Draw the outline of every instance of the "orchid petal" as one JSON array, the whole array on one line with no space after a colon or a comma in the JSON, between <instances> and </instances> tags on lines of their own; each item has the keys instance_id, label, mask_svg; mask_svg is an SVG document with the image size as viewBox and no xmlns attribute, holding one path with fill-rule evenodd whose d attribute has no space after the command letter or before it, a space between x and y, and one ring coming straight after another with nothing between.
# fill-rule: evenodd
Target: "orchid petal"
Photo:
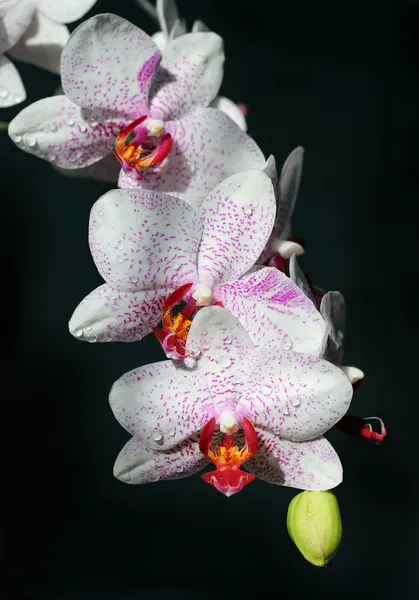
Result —
<instances>
[{"instance_id":1,"label":"orchid petal","mask_svg":"<svg viewBox=\"0 0 419 600\"><path fill-rule=\"evenodd\" d=\"M274 235L280 238L289 223L294 209L299 189L303 166L304 149L301 147L296 147L291 153L286 160L283 166L279 182L279 195L278 210L275 224Z\"/></svg>"},{"instance_id":2,"label":"orchid petal","mask_svg":"<svg viewBox=\"0 0 419 600\"><path fill-rule=\"evenodd\" d=\"M208 460L204 457L200 451L198 442L191 439L190 443L179 446L163 453L149 448L143 443L133 437L124 447L118 456L114 466L114 476L122 482L132 484L143 484L155 482L161 480L168 480L184 478L193 475L201 470L208 464Z\"/></svg>"},{"instance_id":3,"label":"orchid petal","mask_svg":"<svg viewBox=\"0 0 419 600\"><path fill-rule=\"evenodd\" d=\"M272 246L272 250L279 253L282 257L286 259L290 259L293 255L300 256L305 253L304 247L300 244L296 242L289 240L279 240L276 245Z\"/></svg>"},{"instance_id":4,"label":"orchid petal","mask_svg":"<svg viewBox=\"0 0 419 600\"><path fill-rule=\"evenodd\" d=\"M352 384L355 384L362 380L365 376L364 372L360 369L354 366L340 366L341 370L345 373L349 380Z\"/></svg>"},{"instance_id":5,"label":"orchid petal","mask_svg":"<svg viewBox=\"0 0 419 600\"><path fill-rule=\"evenodd\" d=\"M169 35L175 23L179 18L179 16L175 0L157 0L156 5L156 10L159 23L161 29L163 33L167 36Z\"/></svg>"},{"instance_id":6,"label":"orchid petal","mask_svg":"<svg viewBox=\"0 0 419 600\"><path fill-rule=\"evenodd\" d=\"M275 218L275 198L272 180L261 171L253 169L233 175L225 180L208 195L202 206L203 231L198 253L198 273L200 281L206 281L216 285L235 280L248 271L255 263L270 236Z\"/></svg>"},{"instance_id":7,"label":"orchid petal","mask_svg":"<svg viewBox=\"0 0 419 600\"><path fill-rule=\"evenodd\" d=\"M220 110L226 114L239 126L242 131L247 132L247 125L246 120L242 112L238 106L234 102L227 98L222 96L218 96L211 102L210 107Z\"/></svg>"},{"instance_id":8,"label":"orchid petal","mask_svg":"<svg viewBox=\"0 0 419 600\"><path fill-rule=\"evenodd\" d=\"M213 402L205 378L196 372L170 360L167 360L138 368L125 374L113 384L109 398L110 404L115 416L121 425L140 442L152 449L166 451L180 444L188 444L190 437L198 432L212 416Z\"/></svg>"},{"instance_id":9,"label":"orchid petal","mask_svg":"<svg viewBox=\"0 0 419 600\"><path fill-rule=\"evenodd\" d=\"M163 164L143 170L144 179L136 181L122 170L118 185L123 188L141 187L161 191L184 199L195 208L199 208L204 199L218 184L231 175L251 168L263 169L265 165L264 156L254 140L240 130L238 126L224 113L212 108L196 109L182 120L166 123L165 131L173 137L173 146L169 155Z\"/></svg>"},{"instance_id":10,"label":"orchid petal","mask_svg":"<svg viewBox=\"0 0 419 600\"><path fill-rule=\"evenodd\" d=\"M197 216L191 207L183 201L157 192L134 190L112 190L100 198L92 208L90 219L90 246L93 258L100 273L107 282L120 289L129 290L156 290L164 288L172 290L184 283L193 282L196 278L196 254L201 234L201 227Z\"/></svg>"},{"instance_id":11,"label":"orchid petal","mask_svg":"<svg viewBox=\"0 0 419 600\"><path fill-rule=\"evenodd\" d=\"M290 278L298 288L302 290L305 295L314 303L314 297L309 283L304 273L298 264L297 259L295 255L290 257L289 268Z\"/></svg>"},{"instance_id":12,"label":"orchid petal","mask_svg":"<svg viewBox=\"0 0 419 600\"><path fill-rule=\"evenodd\" d=\"M59 167L54 168L62 175L69 177L92 178L100 181L117 182L120 170L120 164L115 159L113 152L89 166L76 169L66 169Z\"/></svg>"},{"instance_id":13,"label":"orchid petal","mask_svg":"<svg viewBox=\"0 0 419 600\"><path fill-rule=\"evenodd\" d=\"M1 55L15 45L20 38L29 26L35 11L36 3L34 0L10 0L7 2L2 2L0 17L1 21L0 34L0 55Z\"/></svg>"},{"instance_id":14,"label":"orchid petal","mask_svg":"<svg viewBox=\"0 0 419 600\"><path fill-rule=\"evenodd\" d=\"M114 145L115 138L119 130L117 124L111 120L106 120L107 113L97 113L97 119L93 123L84 110L74 104L64 96L54 96L37 101L24 109L12 120L9 126L9 134L18 146L24 150L47 160L60 167L71 169L90 165L109 154Z\"/></svg>"},{"instance_id":15,"label":"orchid petal","mask_svg":"<svg viewBox=\"0 0 419 600\"><path fill-rule=\"evenodd\" d=\"M13 63L4 55L0 57L0 108L4 108L16 105L26 99L26 92L23 83L17 70Z\"/></svg>"},{"instance_id":16,"label":"orchid petal","mask_svg":"<svg viewBox=\"0 0 419 600\"><path fill-rule=\"evenodd\" d=\"M259 442L259 448L257 454L246 463L245 467L259 478L271 484L281 485L304 490L321 491L332 489L341 483L343 476L341 463L337 454L329 442L323 436L309 441L297 442L280 439L268 430L258 434Z\"/></svg>"},{"instance_id":17,"label":"orchid petal","mask_svg":"<svg viewBox=\"0 0 419 600\"><path fill-rule=\"evenodd\" d=\"M327 431L347 412L352 396L352 386L344 373L337 367L326 361L309 355L292 352L279 352L275 349L263 348L250 353L246 358L244 367L246 378L237 410L242 411L256 427L274 431L282 438L295 441L302 441L315 438Z\"/></svg>"},{"instance_id":18,"label":"orchid petal","mask_svg":"<svg viewBox=\"0 0 419 600\"><path fill-rule=\"evenodd\" d=\"M161 59L160 51L148 35L125 19L111 14L102 14L89 19L77 27L71 35L63 51L61 61L62 85L67 96L77 105L91 109L97 107L113 111L113 114L133 119L147 110L147 100L152 76Z\"/></svg>"},{"instance_id":19,"label":"orchid petal","mask_svg":"<svg viewBox=\"0 0 419 600\"><path fill-rule=\"evenodd\" d=\"M93 6L96 2L96 0L73 0L69 1L57 0L38 0L38 10L39 10L50 19L62 23L71 23L83 17Z\"/></svg>"},{"instance_id":20,"label":"orchid petal","mask_svg":"<svg viewBox=\"0 0 419 600\"><path fill-rule=\"evenodd\" d=\"M187 32L187 28L186 23L184 19L177 19L174 24L171 30L169 35L168 42L181 36L186 34Z\"/></svg>"},{"instance_id":21,"label":"orchid petal","mask_svg":"<svg viewBox=\"0 0 419 600\"><path fill-rule=\"evenodd\" d=\"M29 27L17 43L10 51L10 55L19 60L27 62L46 69L54 73L60 74L60 63L61 53L70 35L66 26L51 20L37 11Z\"/></svg>"},{"instance_id":22,"label":"orchid petal","mask_svg":"<svg viewBox=\"0 0 419 600\"><path fill-rule=\"evenodd\" d=\"M79 340L91 342L131 342L139 340L150 332L161 321L161 310L167 290L120 291L105 283L94 290L82 300L75 310L69 322L70 333Z\"/></svg>"},{"instance_id":23,"label":"orchid petal","mask_svg":"<svg viewBox=\"0 0 419 600\"><path fill-rule=\"evenodd\" d=\"M195 316L188 336L187 347L201 350L201 355L198 361L199 372L204 374L208 383L214 402L219 410L229 409L234 410L237 404L237 396L240 390L239 380L244 380L242 354L253 351L253 345L245 330L234 316L226 310L218 306L212 306L201 309Z\"/></svg>"},{"instance_id":24,"label":"orchid petal","mask_svg":"<svg viewBox=\"0 0 419 600\"><path fill-rule=\"evenodd\" d=\"M151 36L151 38L161 52L162 52L167 44L168 40L168 37L161 31L157 32Z\"/></svg>"},{"instance_id":25,"label":"orchid petal","mask_svg":"<svg viewBox=\"0 0 419 600\"><path fill-rule=\"evenodd\" d=\"M163 58L161 64L157 69L151 85L149 100L150 112L153 118L165 121L178 119L185 116L196 108L206 107L216 97L222 81L224 57L222 40L216 33L204 33L186 34L168 42L163 52Z\"/></svg>"},{"instance_id":26,"label":"orchid petal","mask_svg":"<svg viewBox=\"0 0 419 600\"><path fill-rule=\"evenodd\" d=\"M265 267L255 272L245 276L230 284L223 285L217 288L216 299L221 301L224 307L233 313L240 321L248 333L256 347L265 346L298 352L304 352L318 357L323 348L326 329L326 324L314 305L306 296L285 274L274 268Z\"/></svg>"},{"instance_id":27,"label":"orchid petal","mask_svg":"<svg viewBox=\"0 0 419 600\"><path fill-rule=\"evenodd\" d=\"M343 347L345 324L345 300L341 293L336 291L330 291L325 294L322 299L320 305L320 312L325 320L329 327L329 332L326 349L323 357L334 364L339 365L341 362L343 354Z\"/></svg>"}]
</instances>

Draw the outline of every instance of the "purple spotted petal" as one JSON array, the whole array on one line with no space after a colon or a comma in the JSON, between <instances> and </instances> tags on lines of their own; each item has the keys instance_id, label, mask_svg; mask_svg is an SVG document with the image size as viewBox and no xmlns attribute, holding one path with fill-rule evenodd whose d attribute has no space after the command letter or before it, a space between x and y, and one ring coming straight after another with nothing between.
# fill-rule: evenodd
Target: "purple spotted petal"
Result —
<instances>
[{"instance_id":1,"label":"purple spotted petal","mask_svg":"<svg viewBox=\"0 0 419 600\"><path fill-rule=\"evenodd\" d=\"M269 431L258 432L259 447L255 456L245 463L246 469L268 483L296 488L301 490L322 491L334 488L342 482L342 467L339 457L329 442L323 436L309 441L297 442L280 439Z\"/></svg>"},{"instance_id":2,"label":"purple spotted petal","mask_svg":"<svg viewBox=\"0 0 419 600\"><path fill-rule=\"evenodd\" d=\"M9 134L14 142L25 151L43 158L60 167L74 169L91 165L109 154L113 147L120 128L120 123L111 119L109 112L95 111L93 114L77 106L64 96L54 96L37 101L21 111L12 121L9 126Z\"/></svg>"},{"instance_id":3,"label":"purple spotted petal","mask_svg":"<svg viewBox=\"0 0 419 600\"><path fill-rule=\"evenodd\" d=\"M112 341L131 342L139 340L150 332L161 321L161 312L164 299L170 292L164 289L157 290L123 291L115 289L108 284L104 284L94 290L77 306L69 322L70 333L78 339L91 342L108 342Z\"/></svg>"},{"instance_id":4,"label":"purple spotted petal","mask_svg":"<svg viewBox=\"0 0 419 600\"><path fill-rule=\"evenodd\" d=\"M146 169L143 172L145 179L136 181L122 171L118 185L123 188L139 187L156 190L183 198L194 207L199 208L203 200L218 184L231 175L251 168L262 169L265 165L264 156L254 140L246 134L226 115L217 109L207 108L196 110L182 120L166 123L166 131L172 135L174 142L171 152L162 165Z\"/></svg>"},{"instance_id":5,"label":"purple spotted petal","mask_svg":"<svg viewBox=\"0 0 419 600\"><path fill-rule=\"evenodd\" d=\"M135 438L128 441L118 456L114 466L114 475L118 480L131 484L144 484L163 480L184 478L193 475L201 470L207 465L208 461L199 450L199 444L196 440L197 436L193 436L181 444L166 452L161 452L151 449Z\"/></svg>"},{"instance_id":6,"label":"purple spotted petal","mask_svg":"<svg viewBox=\"0 0 419 600\"><path fill-rule=\"evenodd\" d=\"M253 266L269 238L275 218L275 196L271 179L261 171L253 169L230 176L210 193L202 205L203 232L198 254L198 276L201 281L208 281L217 285L237 279Z\"/></svg>"},{"instance_id":7,"label":"purple spotted petal","mask_svg":"<svg viewBox=\"0 0 419 600\"><path fill-rule=\"evenodd\" d=\"M320 304L320 312L325 320L329 328L329 332L326 347L324 353L324 358L336 365L340 365L342 360L343 354L345 323L345 300L341 293L337 291L328 291L323 297Z\"/></svg>"},{"instance_id":8,"label":"purple spotted petal","mask_svg":"<svg viewBox=\"0 0 419 600\"><path fill-rule=\"evenodd\" d=\"M306 353L319 356L323 348L326 329L326 324L314 305L305 295L285 274L274 268L265 267L232 283L220 286L216 292L216 299L221 301L225 307L238 318L248 333L256 347L267 346L280 349Z\"/></svg>"},{"instance_id":9,"label":"purple spotted petal","mask_svg":"<svg viewBox=\"0 0 419 600\"><path fill-rule=\"evenodd\" d=\"M26 92L22 81L17 69L11 61L4 55L0 55L0 108L4 108L16 105L26 99Z\"/></svg>"},{"instance_id":10,"label":"purple spotted petal","mask_svg":"<svg viewBox=\"0 0 419 600\"><path fill-rule=\"evenodd\" d=\"M183 201L155 192L135 190L112 190L100 198L92 208L90 220L90 246L97 268L104 279L115 287L126 290L157 290L163 288L173 290L181 285L196 280L196 254L201 234L201 226L198 218L193 209Z\"/></svg>"},{"instance_id":11,"label":"purple spotted petal","mask_svg":"<svg viewBox=\"0 0 419 600\"><path fill-rule=\"evenodd\" d=\"M160 51L148 35L125 19L111 14L101 14L87 20L74 30L62 53L61 64L62 83L65 93L72 101L80 106L92 109L96 107L109 110L116 116L132 119L147 110L147 101L152 76L161 59Z\"/></svg>"},{"instance_id":12,"label":"purple spotted petal","mask_svg":"<svg viewBox=\"0 0 419 600\"><path fill-rule=\"evenodd\" d=\"M200 351L201 355L197 361L196 370L206 378L213 398L218 410L230 409L235 410L240 394L244 379L243 360L247 353L253 349L252 342L244 329L233 315L223 308L218 306L210 306L199 311L193 321L188 337L187 348Z\"/></svg>"},{"instance_id":13,"label":"purple spotted petal","mask_svg":"<svg viewBox=\"0 0 419 600\"><path fill-rule=\"evenodd\" d=\"M138 368L125 374L113 385L109 400L115 416L122 426L141 443L154 450L169 450L182 443L198 432L212 416L213 402L205 378L197 372L188 369L181 363L168 360Z\"/></svg>"},{"instance_id":14,"label":"purple spotted petal","mask_svg":"<svg viewBox=\"0 0 419 600\"><path fill-rule=\"evenodd\" d=\"M0 55L15 45L20 38L29 26L36 8L36 3L32 0L10 0L1 3L0 10Z\"/></svg>"},{"instance_id":15,"label":"purple spotted petal","mask_svg":"<svg viewBox=\"0 0 419 600\"><path fill-rule=\"evenodd\" d=\"M295 441L302 441L315 438L328 430L347 412L352 395L352 386L344 373L337 367L324 360L293 352L279 352L275 349L263 348L248 354L245 366L246 379L237 409L247 416L255 426L261 427L275 432L282 438Z\"/></svg>"},{"instance_id":16,"label":"purple spotted petal","mask_svg":"<svg viewBox=\"0 0 419 600\"><path fill-rule=\"evenodd\" d=\"M97 0L37 0L38 4L38 9L50 19L62 23L70 23L79 19L85 15L93 6Z\"/></svg>"},{"instance_id":17,"label":"purple spotted petal","mask_svg":"<svg viewBox=\"0 0 419 600\"><path fill-rule=\"evenodd\" d=\"M222 81L224 56L222 39L216 33L191 33L176 38L168 43L163 51L163 59L153 78L149 99L150 112L153 118L169 121L180 119L197 108L206 107L216 97Z\"/></svg>"}]
</instances>

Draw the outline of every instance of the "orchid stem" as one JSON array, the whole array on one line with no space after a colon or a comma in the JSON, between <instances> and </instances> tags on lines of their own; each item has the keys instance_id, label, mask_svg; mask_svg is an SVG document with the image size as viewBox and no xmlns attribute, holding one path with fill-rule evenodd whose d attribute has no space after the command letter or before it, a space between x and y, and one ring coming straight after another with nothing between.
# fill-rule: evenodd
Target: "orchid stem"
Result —
<instances>
[{"instance_id":1,"label":"orchid stem","mask_svg":"<svg viewBox=\"0 0 419 600\"><path fill-rule=\"evenodd\" d=\"M139 7L143 9L149 16L151 18L158 24L159 22L156 9L150 1L151 0L135 0Z\"/></svg>"}]
</instances>

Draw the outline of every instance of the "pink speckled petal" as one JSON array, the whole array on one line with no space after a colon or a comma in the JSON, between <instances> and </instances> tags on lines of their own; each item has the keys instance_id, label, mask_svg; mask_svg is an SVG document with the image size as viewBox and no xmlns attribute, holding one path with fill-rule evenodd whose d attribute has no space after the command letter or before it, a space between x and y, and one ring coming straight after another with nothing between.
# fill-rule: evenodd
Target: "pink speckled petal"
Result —
<instances>
[{"instance_id":1,"label":"pink speckled petal","mask_svg":"<svg viewBox=\"0 0 419 600\"><path fill-rule=\"evenodd\" d=\"M339 368L324 360L307 355L293 352L279 352L275 349L262 348L247 355L244 367L246 379L238 406L254 425L274 431L282 438L297 441L312 439L324 433L330 428L347 412L352 396L352 386L344 373Z\"/></svg>"},{"instance_id":2,"label":"pink speckled petal","mask_svg":"<svg viewBox=\"0 0 419 600\"><path fill-rule=\"evenodd\" d=\"M238 318L248 333L256 347L266 346L319 356L323 349L326 330L326 324L314 305L306 296L285 274L274 268L266 267L249 274L230 284L220 286L216 292L216 299L221 300L224 306Z\"/></svg>"},{"instance_id":3,"label":"pink speckled petal","mask_svg":"<svg viewBox=\"0 0 419 600\"><path fill-rule=\"evenodd\" d=\"M184 478L193 475L201 470L207 465L208 461L200 451L198 442L192 437L173 449L163 453L149 448L145 444L134 438L128 441L118 456L114 466L114 476L121 481L131 484L143 484L155 482L161 480L168 480Z\"/></svg>"},{"instance_id":4,"label":"pink speckled petal","mask_svg":"<svg viewBox=\"0 0 419 600\"><path fill-rule=\"evenodd\" d=\"M162 63L155 73L150 90L149 103L151 116L166 121L179 119L185 116L196 108L206 107L216 97L222 81L224 56L222 39L216 33L197 33L183 35L169 42L164 49Z\"/></svg>"},{"instance_id":5,"label":"pink speckled petal","mask_svg":"<svg viewBox=\"0 0 419 600\"><path fill-rule=\"evenodd\" d=\"M156 5L156 10L157 16L161 31L163 32L166 37L168 37L179 16L175 0L157 0Z\"/></svg>"},{"instance_id":6,"label":"pink speckled petal","mask_svg":"<svg viewBox=\"0 0 419 600\"><path fill-rule=\"evenodd\" d=\"M262 169L265 165L265 158L254 140L246 134L223 112L212 108L196 110L186 117L178 121L166 123L165 131L172 135L174 143L169 155L163 164L143 170L144 180L137 181L122 171L118 185L123 188L139 187L156 190L183 198L195 208L199 208L203 200L218 184L231 175L251 168Z\"/></svg>"},{"instance_id":7,"label":"pink speckled petal","mask_svg":"<svg viewBox=\"0 0 419 600\"><path fill-rule=\"evenodd\" d=\"M2 0L0 7L0 55L8 50L17 43L17 42L29 26L35 11L36 5L36 0Z\"/></svg>"},{"instance_id":8,"label":"pink speckled petal","mask_svg":"<svg viewBox=\"0 0 419 600\"><path fill-rule=\"evenodd\" d=\"M51 20L40 13L36 12L32 20L30 25L18 42L10 51L10 55L19 60L27 62L46 69L54 73L60 74L60 59L62 50L66 43L70 35L66 26Z\"/></svg>"},{"instance_id":9,"label":"pink speckled petal","mask_svg":"<svg viewBox=\"0 0 419 600\"><path fill-rule=\"evenodd\" d=\"M122 426L141 443L152 449L166 451L184 442L199 431L212 416L213 402L204 376L197 372L186 368L183 364L168 360L137 368L125 374L115 382L111 390L109 400L115 416Z\"/></svg>"},{"instance_id":10,"label":"pink speckled petal","mask_svg":"<svg viewBox=\"0 0 419 600\"><path fill-rule=\"evenodd\" d=\"M131 342L139 340L150 332L161 321L161 311L164 299L168 294L167 290L120 291L105 284L90 292L76 308L69 322L70 333L79 340L91 342Z\"/></svg>"},{"instance_id":11,"label":"pink speckled petal","mask_svg":"<svg viewBox=\"0 0 419 600\"><path fill-rule=\"evenodd\" d=\"M90 114L73 103L65 96L59 95L37 101L21 111L12 121L9 126L9 134L13 140L21 149L45 159L60 167L71 169L87 166L94 163L109 154L112 149L119 130L118 123L109 118L109 113L102 111L95 111L94 115Z\"/></svg>"},{"instance_id":12,"label":"pink speckled petal","mask_svg":"<svg viewBox=\"0 0 419 600\"><path fill-rule=\"evenodd\" d=\"M187 349L192 348L198 349L202 352L197 362L196 369L198 373L203 374L206 378L213 398L218 410L230 409L235 410L244 378L243 367L243 359L246 354L253 350L253 345L245 330L234 316L222 307L216 306L210 306L199 311L193 321L188 337Z\"/></svg>"},{"instance_id":13,"label":"pink speckled petal","mask_svg":"<svg viewBox=\"0 0 419 600\"><path fill-rule=\"evenodd\" d=\"M323 437L303 442L296 442L280 439L269 431L258 432L259 449L256 455L246 462L246 469L268 483L296 488L301 490L322 491L331 489L340 484L343 478L341 462L337 454L329 442Z\"/></svg>"},{"instance_id":14,"label":"pink speckled petal","mask_svg":"<svg viewBox=\"0 0 419 600\"><path fill-rule=\"evenodd\" d=\"M16 68L13 64L5 55L0 56L0 108L4 108L16 105L26 99L26 94L24 86L19 74Z\"/></svg>"},{"instance_id":15,"label":"pink speckled petal","mask_svg":"<svg viewBox=\"0 0 419 600\"><path fill-rule=\"evenodd\" d=\"M196 254L201 234L201 225L197 216L192 208L182 200L151 191L131 189L133 190L112 190L100 198L92 208L90 219L89 243L97 268L104 279L115 287L126 290L155 290L163 288L173 290L183 284L196 281Z\"/></svg>"},{"instance_id":16,"label":"pink speckled petal","mask_svg":"<svg viewBox=\"0 0 419 600\"><path fill-rule=\"evenodd\" d=\"M92 109L96 107L109 110L116 116L132 119L147 110L147 102L151 79L161 57L160 51L148 35L125 19L111 14L102 14L89 19L75 29L63 51L61 61L62 85L66 94L72 101L80 106Z\"/></svg>"},{"instance_id":17,"label":"pink speckled petal","mask_svg":"<svg viewBox=\"0 0 419 600\"><path fill-rule=\"evenodd\" d=\"M210 29L204 22L200 20L196 20L193 24L192 29L191 28L192 33L201 32L206 32L210 31Z\"/></svg>"},{"instance_id":18,"label":"pink speckled petal","mask_svg":"<svg viewBox=\"0 0 419 600\"><path fill-rule=\"evenodd\" d=\"M79 19L82 17L93 7L97 0L38 0L38 10L45 14L47 17L60 23L70 23Z\"/></svg>"},{"instance_id":19,"label":"pink speckled petal","mask_svg":"<svg viewBox=\"0 0 419 600\"><path fill-rule=\"evenodd\" d=\"M229 99L222 96L218 96L211 102L210 107L220 110L226 114L239 126L242 131L247 132L247 123L245 118L243 114L238 105Z\"/></svg>"},{"instance_id":20,"label":"pink speckled petal","mask_svg":"<svg viewBox=\"0 0 419 600\"><path fill-rule=\"evenodd\" d=\"M203 232L198 254L198 275L200 280L217 285L237 279L253 266L269 238L275 218L275 196L271 179L261 171L254 169L232 175L210 193L202 205Z\"/></svg>"},{"instance_id":21,"label":"pink speckled petal","mask_svg":"<svg viewBox=\"0 0 419 600\"><path fill-rule=\"evenodd\" d=\"M326 347L324 353L324 358L336 365L340 365L343 355L345 323L345 300L341 293L337 291L328 291L323 297L320 304L320 312L328 325L329 331Z\"/></svg>"}]
</instances>

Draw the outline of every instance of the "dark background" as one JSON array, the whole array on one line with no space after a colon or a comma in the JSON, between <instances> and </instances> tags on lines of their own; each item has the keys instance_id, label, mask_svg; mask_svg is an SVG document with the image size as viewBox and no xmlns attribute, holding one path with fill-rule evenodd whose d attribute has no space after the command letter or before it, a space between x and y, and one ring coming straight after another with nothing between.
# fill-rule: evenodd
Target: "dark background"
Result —
<instances>
[{"instance_id":1,"label":"dark background","mask_svg":"<svg viewBox=\"0 0 419 600\"><path fill-rule=\"evenodd\" d=\"M343 291L348 309L345 363L360 366L367 376L354 398L352 413L383 416L390 435L379 448L332 430L329 436L344 464L344 483L336 490L345 527L340 551L326 569L317 569L305 562L288 537L285 522L288 503L296 492L257 481L229 500L202 482L199 478L131 487L112 478L113 461L129 437L112 415L107 398L112 382L133 367L162 359L161 349L152 337L135 344L89 345L69 336L67 322L78 302L101 282L88 250L87 233L89 210L96 199L112 186L100 182L62 177L45 162L21 151L0 131L2 188L3 379L2 477L4 562L6 568L1 580L5 599L101 600L247 598L388 598L417 599L419 578L418 456L416 441L418 387L410 389L409 381L417 369L417 244L416 207L419 189L419 6L380 4L380 10L352 9L336 4L335 11L283 2L246 3L236 0L184 0L178 5L189 26L198 17L225 39L226 60L222 93L249 106L248 128L266 155L275 154L279 166L297 144L306 147L303 181L293 223L294 233L306 239L307 253L300 263L319 286ZM59 78L24 64L18 66L29 93L26 104L54 93ZM157 28L133 1L100 0L90 14L113 11L152 33ZM10 120L24 105L1 111L0 120Z\"/></svg>"}]
</instances>

